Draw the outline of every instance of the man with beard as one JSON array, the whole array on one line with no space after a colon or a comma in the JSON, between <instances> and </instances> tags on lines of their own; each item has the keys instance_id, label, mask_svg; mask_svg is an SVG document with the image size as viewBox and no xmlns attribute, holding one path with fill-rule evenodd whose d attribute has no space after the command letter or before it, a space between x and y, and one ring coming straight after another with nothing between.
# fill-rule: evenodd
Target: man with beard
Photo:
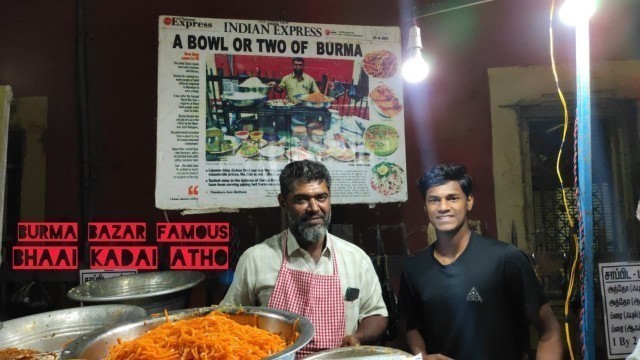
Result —
<instances>
[{"instance_id":1,"label":"man with beard","mask_svg":"<svg viewBox=\"0 0 640 360\"><path fill-rule=\"evenodd\" d=\"M278 199L281 208L287 215L289 226L286 230L246 250L239 259L233 281L221 304L252 306L265 306L290 311L308 318L314 325L315 335L311 342L300 351L299 356L342 346L351 346L375 342L387 327L387 312L378 279L370 259L359 247L328 233L331 214L330 192L331 176L325 166L318 162L303 160L289 163L280 174L280 192Z\"/></svg>"},{"instance_id":2,"label":"man with beard","mask_svg":"<svg viewBox=\"0 0 640 360\"><path fill-rule=\"evenodd\" d=\"M316 82L312 77L304 73L304 59L300 57L295 57L292 59L293 73L287 75L282 78L279 84L275 82L270 82L267 84L275 89L279 93L286 89L288 99L294 102L300 101L295 96L302 95L306 95L320 91Z\"/></svg>"}]
</instances>

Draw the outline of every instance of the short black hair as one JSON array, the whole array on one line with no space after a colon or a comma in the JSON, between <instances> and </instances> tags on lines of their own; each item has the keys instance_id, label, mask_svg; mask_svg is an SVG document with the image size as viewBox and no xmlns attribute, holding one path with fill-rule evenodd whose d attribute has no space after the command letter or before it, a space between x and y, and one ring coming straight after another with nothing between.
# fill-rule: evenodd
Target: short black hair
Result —
<instances>
[{"instance_id":1,"label":"short black hair","mask_svg":"<svg viewBox=\"0 0 640 360\"><path fill-rule=\"evenodd\" d=\"M417 185L424 200L427 190L433 187L443 185L450 181L457 181L463 191L468 198L472 191L473 181L470 175L468 174L465 166L458 164L439 164L435 165L425 172L417 182Z\"/></svg>"},{"instance_id":2,"label":"short black hair","mask_svg":"<svg viewBox=\"0 0 640 360\"><path fill-rule=\"evenodd\" d=\"M293 57L292 59L292 63L297 61L298 62L302 62L304 64L305 61L304 58L300 57Z\"/></svg>"},{"instance_id":3,"label":"short black hair","mask_svg":"<svg viewBox=\"0 0 640 360\"><path fill-rule=\"evenodd\" d=\"M293 186L296 181L308 182L317 181L324 181L326 184L329 191L331 187L331 177L329 171L322 163L308 160L304 160L300 161L295 161L286 165L280 174L279 178L281 195L285 197L293 190Z\"/></svg>"}]
</instances>

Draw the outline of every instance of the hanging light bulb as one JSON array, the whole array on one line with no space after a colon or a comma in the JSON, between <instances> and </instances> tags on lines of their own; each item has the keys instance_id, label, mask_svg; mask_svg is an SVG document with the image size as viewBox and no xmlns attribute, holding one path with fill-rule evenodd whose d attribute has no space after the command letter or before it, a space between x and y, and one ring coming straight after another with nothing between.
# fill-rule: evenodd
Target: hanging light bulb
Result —
<instances>
[{"instance_id":1,"label":"hanging light bulb","mask_svg":"<svg viewBox=\"0 0 640 360\"><path fill-rule=\"evenodd\" d=\"M423 58L421 50L422 48L422 43L420 33L420 28L414 24L409 31L409 38L407 48L409 54L407 60L404 62L402 70L403 76L406 81L414 83L419 82L425 79L429 73L429 66Z\"/></svg>"},{"instance_id":2,"label":"hanging light bulb","mask_svg":"<svg viewBox=\"0 0 640 360\"><path fill-rule=\"evenodd\" d=\"M595 12L596 8L596 4L595 0L587 0L583 1L571 0L566 0L560 8L559 13L560 18L564 23L568 25L575 26L578 21L590 19Z\"/></svg>"}]
</instances>

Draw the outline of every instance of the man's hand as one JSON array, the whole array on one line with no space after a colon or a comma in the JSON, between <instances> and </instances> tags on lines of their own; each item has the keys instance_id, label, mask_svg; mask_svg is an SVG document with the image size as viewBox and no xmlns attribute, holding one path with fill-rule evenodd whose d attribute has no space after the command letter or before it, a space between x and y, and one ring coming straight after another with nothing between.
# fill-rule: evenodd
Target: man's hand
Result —
<instances>
[{"instance_id":1,"label":"man's hand","mask_svg":"<svg viewBox=\"0 0 640 360\"><path fill-rule=\"evenodd\" d=\"M357 330L353 334L343 337L342 346L351 346L363 344L372 344L377 341L386 328L387 327L388 319L380 315L372 315L363 319L358 326Z\"/></svg>"},{"instance_id":2,"label":"man's hand","mask_svg":"<svg viewBox=\"0 0 640 360\"><path fill-rule=\"evenodd\" d=\"M537 327L539 334L536 357L538 359L542 359L546 360L551 359L562 359L563 355L562 338L562 330L548 302L539 309L537 318L533 319L532 321Z\"/></svg>"},{"instance_id":3,"label":"man's hand","mask_svg":"<svg viewBox=\"0 0 640 360\"><path fill-rule=\"evenodd\" d=\"M273 89L278 93L282 93L284 90L284 88L280 87L280 86L277 82L273 81L271 81L267 83L268 86Z\"/></svg>"},{"instance_id":4,"label":"man's hand","mask_svg":"<svg viewBox=\"0 0 640 360\"><path fill-rule=\"evenodd\" d=\"M360 345L360 341L354 336L352 335L348 335L343 337L341 347L355 346Z\"/></svg>"}]
</instances>

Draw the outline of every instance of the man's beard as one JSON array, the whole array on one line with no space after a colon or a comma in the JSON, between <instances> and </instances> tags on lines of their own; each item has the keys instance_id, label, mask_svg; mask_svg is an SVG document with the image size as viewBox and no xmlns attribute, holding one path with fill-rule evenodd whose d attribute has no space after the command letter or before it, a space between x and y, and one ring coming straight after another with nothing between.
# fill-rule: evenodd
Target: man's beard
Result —
<instances>
[{"instance_id":1,"label":"man's beard","mask_svg":"<svg viewBox=\"0 0 640 360\"><path fill-rule=\"evenodd\" d=\"M303 72L303 70L294 69L293 71L294 75L300 77L298 76L302 76Z\"/></svg>"},{"instance_id":2,"label":"man's beard","mask_svg":"<svg viewBox=\"0 0 640 360\"><path fill-rule=\"evenodd\" d=\"M291 232L300 243L310 245L315 244L324 239L325 235L327 234L331 216L331 211L323 217L324 221L322 224L314 225L309 225L305 222L310 216L303 215L297 218L293 218L292 214L288 214L289 228Z\"/></svg>"}]
</instances>

